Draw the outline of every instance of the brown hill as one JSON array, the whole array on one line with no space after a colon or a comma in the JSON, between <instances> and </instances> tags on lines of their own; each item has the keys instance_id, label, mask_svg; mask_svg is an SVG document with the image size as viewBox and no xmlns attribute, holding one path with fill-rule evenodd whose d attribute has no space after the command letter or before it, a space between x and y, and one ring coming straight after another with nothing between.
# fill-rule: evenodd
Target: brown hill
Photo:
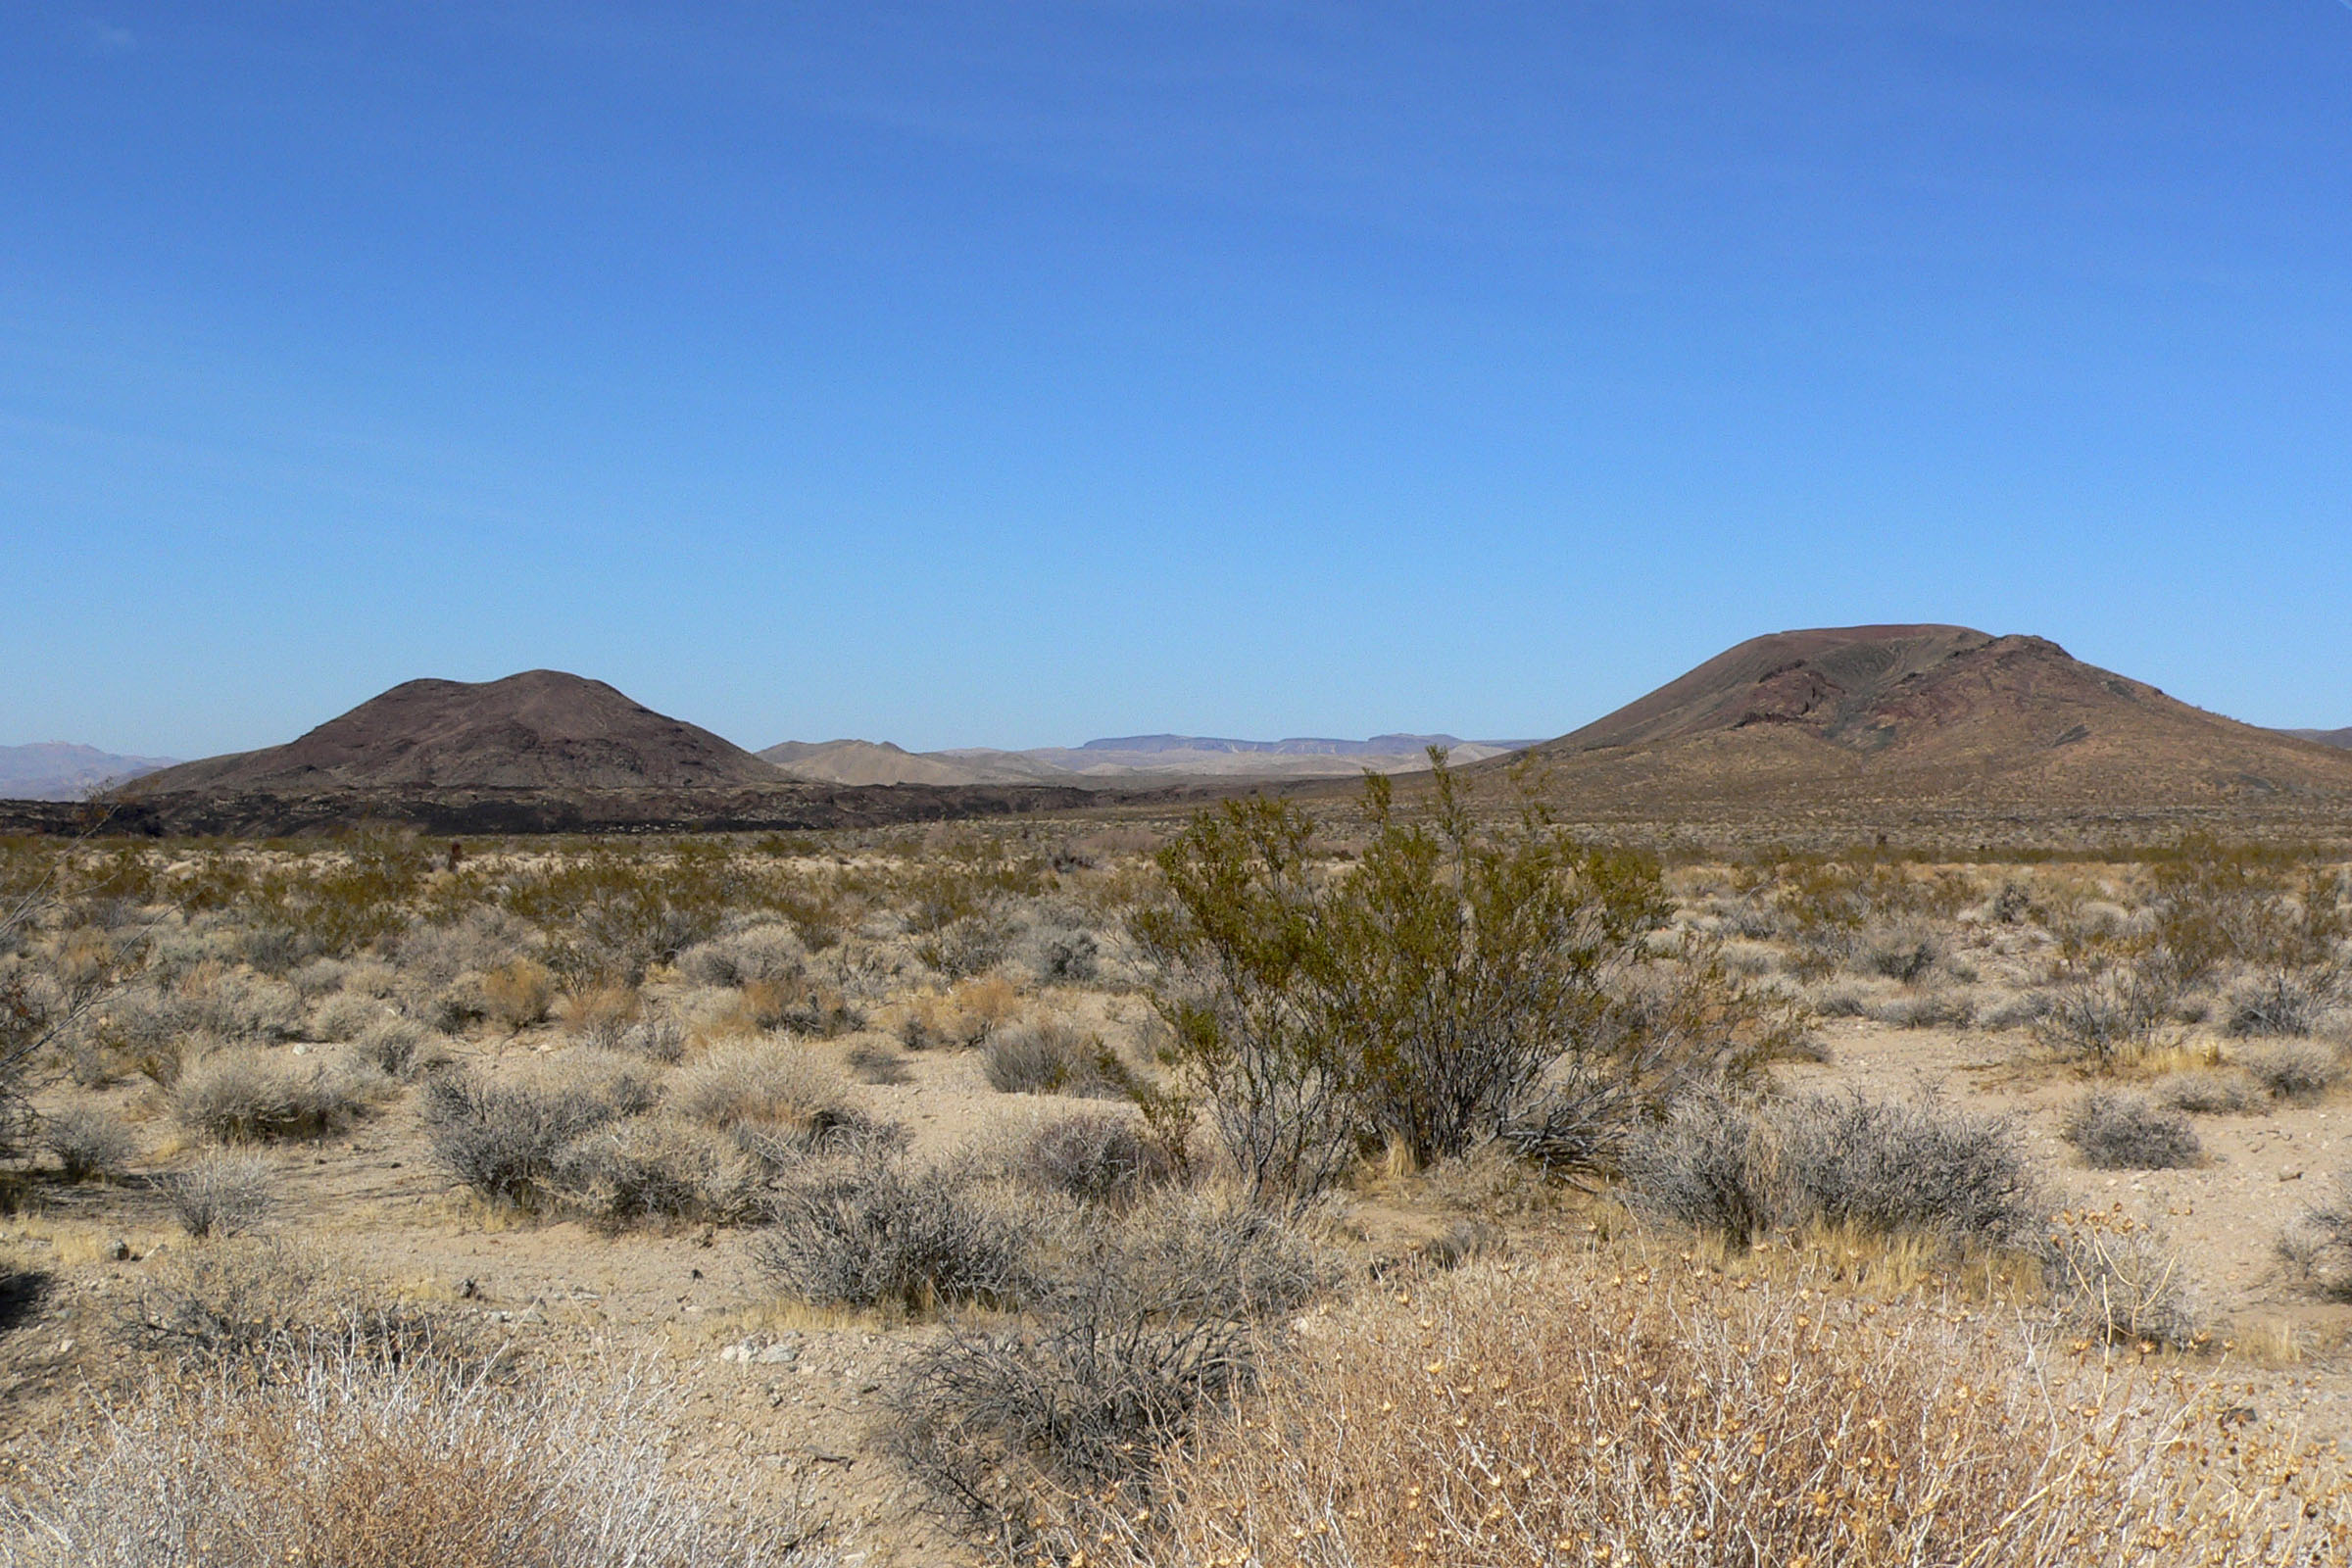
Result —
<instances>
[{"instance_id":1,"label":"brown hill","mask_svg":"<svg viewBox=\"0 0 2352 1568\"><path fill-rule=\"evenodd\" d=\"M2294 737L2340 749L2352 749L2352 726L2334 729L2288 729L2280 732Z\"/></svg>"},{"instance_id":2,"label":"brown hill","mask_svg":"<svg viewBox=\"0 0 2352 1568\"><path fill-rule=\"evenodd\" d=\"M262 792L279 794L386 789L493 789L590 790L757 787L780 782L772 765L710 732L651 710L607 684L559 671L535 670L481 684L423 678L399 685L285 745L191 762L145 775L124 792L137 799L181 792Z\"/></svg>"},{"instance_id":3,"label":"brown hill","mask_svg":"<svg viewBox=\"0 0 2352 1568\"><path fill-rule=\"evenodd\" d=\"M984 769L962 765L931 756L909 753L894 744L846 739L822 743L784 742L756 754L788 776L815 781L858 785L916 784L954 786L1009 781Z\"/></svg>"},{"instance_id":4,"label":"brown hill","mask_svg":"<svg viewBox=\"0 0 2352 1568\"><path fill-rule=\"evenodd\" d=\"M1800 819L1985 821L2065 818L2082 822L2318 813L2340 822L2352 803L2352 754L2202 711L2148 685L2077 661L2051 641L1940 625L1884 625L1783 632L1742 643L1623 709L1534 750L1548 768L1549 793L1581 814L1597 819Z\"/></svg>"}]
</instances>

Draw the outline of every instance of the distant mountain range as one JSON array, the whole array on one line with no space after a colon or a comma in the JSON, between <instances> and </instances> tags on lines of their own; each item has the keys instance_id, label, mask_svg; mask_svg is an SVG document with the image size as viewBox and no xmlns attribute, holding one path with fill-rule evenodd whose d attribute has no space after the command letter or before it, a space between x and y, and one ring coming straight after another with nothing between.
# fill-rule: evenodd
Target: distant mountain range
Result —
<instances>
[{"instance_id":1,"label":"distant mountain range","mask_svg":"<svg viewBox=\"0 0 2352 1568\"><path fill-rule=\"evenodd\" d=\"M74 800L96 790L172 765L176 760L111 754L90 746L67 743L41 743L17 746L0 746L0 798L52 801Z\"/></svg>"},{"instance_id":2,"label":"distant mountain range","mask_svg":"<svg viewBox=\"0 0 2352 1568\"><path fill-rule=\"evenodd\" d=\"M1466 740L1439 733L1264 741L1174 734L1111 736L1073 747L912 753L880 741L785 742L756 755L701 728L654 711L603 682L542 669L482 683L410 680L282 745L182 764L67 745L0 748L0 793L19 800L69 800L110 782L122 810L157 831L290 830L360 818L466 825L452 831L541 831L696 823L720 826L827 825L1059 808L1111 795L1196 797L1204 789L1426 770L1432 744L1467 767L1499 766L1510 754L1532 754L1554 800L1594 820L1880 819L1905 811L2093 823L2228 816L2244 810L2352 813L2352 729L2286 731L2254 727L2182 704L2149 685L2080 662L2046 639L1919 623L1772 633L1736 646L1618 710L1550 741Z\"/></svg>"},{"instance_id":3,"label":"distant mountain range","mask_svg":"<svg viewBox=\"0 0 2352 1568\"><path fill-rule=\"evenodd\" d=\"M1426 770L1429 746L1445 746L1455 762L1470 763L1525 748L1529 741L1466 741L1450 735L1388 734L1362 741L1321 738L1298 738L1270 741L1164 734L1091 740L1078 747L1022 750L967 749L911 754L892 744L853 740L814 743L786 742L757 754L794 777L845 784L941 784L1075 783L1092 787L1129 787L1217 777L1308 778L1356 776L1366 768L1393 773Z\"/></svg>"}]
</instances>

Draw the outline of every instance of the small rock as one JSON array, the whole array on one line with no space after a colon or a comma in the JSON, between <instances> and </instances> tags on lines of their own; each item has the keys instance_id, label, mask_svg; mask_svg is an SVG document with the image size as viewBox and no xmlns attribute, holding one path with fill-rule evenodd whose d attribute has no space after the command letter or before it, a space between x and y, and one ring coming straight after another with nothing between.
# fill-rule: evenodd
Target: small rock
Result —
<instances>
[{"instance_id":1,"label":"small rock","mask_svg":"<svg viewBox=\"0 0 2352 1568\"><path fill-rule=\"evenodd\" d=\"M2302 1180L2304 1172L2298 1168L2280 1171L2278 1179L2282 1183Z\"/></svg>"},{"instance_id":2,"label":"small rock","mask_svg":"<svg viewBox=\"0 0 2352 1568\"><path fill-rule=\"evenodd\" d=\"M773 1365L790 1364L797 1360L799 1352L796 1347L780 1344L769 1347L760 1354L759 1359L761 1364Z\"/></svg>"},{"instance_id":3,"label":"small rock","mask_svg":"<svg viewBox=\"0 0 2352 1568\"><path fill-rule=\"evenodd\" d=\"M107 1256L113 1261L126 1261L133 1260L133 1254L126 1241L119 1238L107 1248Z\"/></svg>"}]
</instances>

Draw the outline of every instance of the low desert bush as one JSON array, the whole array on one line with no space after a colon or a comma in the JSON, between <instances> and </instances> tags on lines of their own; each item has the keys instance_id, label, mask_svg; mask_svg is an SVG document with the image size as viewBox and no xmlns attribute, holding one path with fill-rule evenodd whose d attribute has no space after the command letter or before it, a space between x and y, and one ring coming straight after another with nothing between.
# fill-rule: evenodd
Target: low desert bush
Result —
<instances>
[{"instance_id":1,"label":"low desert bush","mask_svg":"<svg viewBox=\"0 0 2352 1568\"><path fill-rule=\"evenodd\" d=\"M845 1105L851 1097L843 1074L829 1061L789 1039L770 1039L719 1046L676 1071L669 1085L668 1104L680 1114L720 1130L747 1123L780 1126L808 1124L822 1114Z\"/></svg>"},{"instance_id":2,"label":"low desert bush","mask_svg":"<svg viewBox=\"0 0 2352 1568\"><path fill-rule=\"evenodd\" d=\"M1129 1099L1137 1085L1133 1073L1113 1051L1098 1037L1054 1020L1011 1026L995 1032L984 1049L983 1068L991 1087L1001 1092L1105 1099Z\"/></svg>"},{"instance_id":3,"label":"low desert bush","mask_svg":"<svg viewBox=\"0 0 2352 1568\"><path fill-rule=\"evenodd\" d=\"M188 1236L201 1238L235 1235L255 1229L267 1216L274 1200L274 1176L267 1160L257 1155L216 1152L200 1156L184 1169L165 1176L158 1185L174 1216Z\"/></svg>"},{"instance_id":4,"label":"low desert bush","mask_svg":"<svg viewBox=\"0 0 2352 1568\"><path fill-rule=\"evenodd\" d=\"M261 1568L265 1565L331 1564L338 1568L790 1568L818 1560L791 1543L806 1534L786 1521L745 1515L666 1475L660 1434L667 1412L661 1389L625 1380L568 1379L526 1387L486 1379L435 1358L409 1359L330 1345L268 1383L168 1382L97 1432L91 1452L63 1457L0 1512L0 1559L28 1568Z\"/></svg>"},{"instance_id":5,"label":"low desert bush","mask_svg":"<svg viewBox=\"0 0 2352 1568\"><path fill-rule=\"evenodd\" d=\"M205 965L183 982L178 999L177 1023L182 1029L207 1033L228 1041L278 1042L294 1039L302 1032L305 1010L300 994L290 985L266 978L219 970Z\"/></svg>"},{"instance_id":6,"label":"low desert bush","mask_svg":"<svg viewBox=\"0 0 2352 1568\"><path fill-rule=\"evenodd\" d=\"M546 1019L556 995L556 978L547 967L529 958L515 958L481 975L477 987L485 1017L514 1033Z\"/></svg>"},{"instance_id":7,"label":"low desert bush","mask_svg":"<svg viewBox=\"0 0 2352 1568\"><path fill-rule=\"evenodd\" d=\"M589 1049L619 1050L624 1034L643 1014L643 1000L635 987L617 984L587 985L563 994L553 1004L553 1014L573 1039Z\"/></svg>"},{"instance_id":8,"label":"low desert bush","mask_svg":"<svg viewBox=\"0 0 2352 1568\"><path fill-rule=\"evenodd\" d=\"M2346 1076L2342 1057L2327 1044L2308 1040L2285 1040L2243 1051L2240 1063L2268 1091L2281 1100L2298 1101L2317 1099L2333 1089Z\"/></svg>"},{"instance_id":9,"label":"low desert bush","mask_svg":"<svg viewBox=\"0 0 2352 1568\"><path fill-rule=\"evenodd\" d=\"M2159 1230L2118 1209L2106 1211L2068 1211L2055 1215L2039 1249L2044 1280L2061 1324L2108 1344L2184 1349L2205 1343L2204 1317L2192 1301L2180 1257Z\"/></svg>"},{"instance_id":10,"label":"low desert bush","mask_svg":"<svg viewBox=\"0 0 2352 1568\"><path fill-rule=\"evenodd\" d=\"M1132 1117L1104 1111L1065 1116L1040 1125L1025 1139L1014 1167L1021 1179L1043 1191L1060 1194L1085 1204L1131 1204L1152 1188L1175 1181L1180 1173L1163 1144L1151 1137Z\"/></svg>"},{"instance_id":11,"label":"low desert bush","mask_svg":"<svg viewBox=\"0 0 2352 1568\"><path fill-rule=\"evenodd\" d=\"M2233 1037L2299 1037L2312 1035L2341 991L2341 977L2331 968L2304 969L2277 967L2267 969L2230 993L2224 1032Z\"/></svg>"},{"instance_id":12,"label":"low desert bush","mask_svg":"<svg viewBox=\"0 0 2352 1568\"><path fill-rule=\"evenodd\" d=\"M1764 1230L1817 1225L1934 1237L1953 1244L1996 1248L2027 1241L2044 1211L2014 1123L1961 1112L1933 1099L1882 1102L1855 1095L1798 1096L1757 1106L1702 1095L1679 1102L1662 1124L1634 1138L1623 1161L1627 1200L1639 1213L1748 1243Z\"/></svg>"},{"instance_id":13,"label":"low desert bush","mask_svg":"<svg viewBox=\"0 0 2352 1568\"><path fill-rule=\"evenodd\" d=\"M1867 927L1854 938L1854 966L1863 972L1912 984L1924 979L1944 955L1945 945L1940 933L1922 923L1906 922L1888 925Z\"/></svg>"},{"instance_id":14,"label":"low desert bush","mask_svg":"<svg viewBox=\"0 0 2352 1568\"><path fill-rule=\"evenodd\" d=\"M813 1304L864 1308L885 1306L918 1312L956 1303L1004 1304L1018 1298L1027 1286L1028 1239L1004 1210L984 1200L965 1172L946 1166L914 1167L893 1148L859 1142L835 1155L787 1174L770 1203L770 1223L754 1237L751 1255L756 1266L778 1290Z\"/></svg>"},{"instance_id":15,"label":"low desert bush","mask_svg":"<svg viewBox=\"0 0 2352 1568\"><path fill-rule=\"evenodd\" d=\"M1372 1292L1320 1327L1312 1353L1287 1358L1266 1388L1169 1460L1153 1505L1120 1514L1065 1493L1048 1544L1103 1562L1285 1562L1331 1568L1369 1563L1806 1564L1873 1568L2001 1564L2005 1568L2169 1568L2181 1563L2309 1564L2341 1552L2347 1525L2339 1463L2320 1448L2252 1434L2221 1435L2222 1403L2141 1379L2052 1366L2014 1329L1949 1322L1930 1306L1841 1298L1798 1281L1734 1292L1700 1271L1568 1258L1540 1266L1474 1264L1396 1295Z\"/></svg>"},{"instance_id":16,"label":"low desert bush","mask_svg":"<svg viewBox=\"0 0 2352 1568\"><path fill-rule=\"evenodd\" d=\"M2204 1155L2198 1136L2182 1111L2158 1105L2142 1096L2105 1088L2089 1089L2068 1107L2062 1121L2062 1135L2078 1150L2085 1164L2093 1168L2146 1170L2180 1168L2199 1163Z\"/></svg>"},{"instance_id":17,"label":"low desert bush","mask_svg":"<svg viewBox=\"0 0 2352 1568\"><path fill-rule=\"evenodd\" d=\"M794 927L781 922L760 922L686 949L675 961L680 977L695 985L722 988L738 988L757 983L784 986L800 983L807 968L807 949Z\"/></svg>"},{"instance_id":18,"label":"low desert bush","mask_svg":"<svg viewBox=\"0 0 2352 1568\"><path fill-rule=\"evenodd\" d=\"M2320 1196L2291 1221L2276 1246L2280 1258L2304 1289L2327 1298L2352 1301L2352 1171L2338 1173L2321 1188Z\"/></svg>"},{"instance_id":19,"label":"low desert bush","mask_svg":"<svg viewBox=\"0 0 2352 1568\"><path fill-rule=\"evenodd\" d=\"M2266 1107L2269 1097L2262 1083L2242 1067L2197 1068L2165 1074L2151 1088L2157 1102L2185 1113L2206 1115L2246 1114Z\"/></svg>"},{"instance_id":20,"label":"low desert bush","mask_svg":"<svg viewBox=\"0 0 2352 1568\"><path fill-rule=\"evenodd\" d=\"M213 1052L184 1066L169 1093L172 1115L186 1129L222 1143L238 1143L319 1137L340 1129L365 1112L382 1087L380 1079L349 1062L331 1063L260 1049L232 1048Z\"/></svg>"},{"instance_id":21,"label":"low desert bush","mask_svg":"<svg viewBox=\"0 0 2352 1568\"><path fill-rule=\"evenodd\" d=\"M2055 1053L2104 1065L2150 1044L2172 1012L2179 991L2166 974L2122 965L2097 975L2078 976L2045 993L2045 1004L2029 1024L2038 1042Z\"/></svg>"},{"instance_id":22,"label":"low desert bush","mask_svg":"<svg viewBox=\"0 0 2352 1568\"><path fill-rule=\"evenodd\" d=\"M1692 1229L1720 1234L1737 1245L1745 1245L1780 1221L1784 1207L1776 1152L1763 1120L1752 1108L1714 1095L1696 1095L1676 1102L1662 1123L1631 1137L1620 1166L1628 1204L1642 1216Z\"/></svg>"},{"instance_id":23,"label":"low desert bush","mask_svg":"<svg viewBox=\"0 0 2352 1568\"><path fill-rule=\"evenodd\" d=\"M613 1043L612 1049L662 1063L674 1063L683 1058L687 1042L686 1029L674 1019L663 1016L641 1019L621 1031Z\"/></svg>"},{"instance_id":24,"label":"low desert bush","mask_svg":"<svg viewBox=\"0 0 2352 1568\"><path fill-rule=\"evenodd\" d=\"M1074 1494L1096 1499L1120 1513L1149 1503L1154 1459L1187 1434L1200 1412L1250 1386L1273 1320L1298 1309L1331 1282L1314 1245L1259 1206L1201 1193L1149 1204L1117 1224L1098 1227L1052 1286L1041 1290L1026 1323L959 1326L910 1362L892 1390L890 1443L901 1461L941 1499L1013 1548L1024 1541L1039 1510Z\"/></svg>"},{"instance_id":25,"label":"low desert bush","mask_svg":"<svg viewBox=\"0 0 2352 1568\"><path fill-rule=\"evenodd\" d=\"M485 1353L459 1322L397 1298L370 1277L340 1267L316 1251L281 1240L220 1239L156 1257L116 1326L121 1339L134 1349L167 1357L179 1368L248 1379L283 1376L322 1344L362 1348L392 1356L435 1355L481 1365Z\"/></svg>"},{"instance_id":26,"label":"low desert bush","mask_svg":"<svg viewBox=\"0 0 2352 1568\"><path fill-rule=\"evenodd\" d=\"M567 1208L581 1212L608 1229L667 1221L735 1225L758 1215L763 1191L761 1166L734 1143L698 1124L671 1115L634 1116L603 1126L565 1145L556 1157L550 1180Z\"/></svg>"},{"instance_id":27,"label":"low desert bush","mask_svg":"<svg viewBox=\"0 0 2352 1568\"><path fill-rule=\"evenodd\" d=\"M314 1008L306 1032L312 1040L329 1042L349 1041L386 1013L383 1004L372 998L337 991Z\"/></svg>"},{"instance_id":28,"label":"low desert bush","mask_svg":"<svg viewBox=\"0 0 2352 1568\"><path fill-rule=\"evenodd\" d=\"M1964 991L1945 988L1896 998L1868 1009L1869 1015L1877 1022L1903 1029L1967 1028L1976 1020L1974 1000Z\"/></svg>"},{"instance_id":29,"label":"low desert bush","mask_svg":"<svg viewBox=\"0 0 2352 1568\"><path fill-rule=\"evenodd\" d=\"M464 1074L443 1074L425 1081L421 1110L434 1156L455 1178L485 1199L528 1208L543 1206L552 1197L558 1164L571 1141L640 1106L585 1083L537 1081L498 1084Z\"/></svg>"},{"instance_id":30,"label":"low desert bush","mask_svg":"<svg viewBox=\"0 0 2352 1568\"><path fill-rule=\"evenodd\" d=\"M417 1022L395 1016L381 1016L361 1031L351 1043L353 1056L391 1080L413 1082L448 1059L434 1035Z\"/></svg>"},{"instance_id":31,"label":"low desert bush","mask_svg":"<svg viewBox=\"0 0 2352 1568\"><path fill-rule=\"evenodd\" d=\"M137 1139L119 1117L102 1110L85 1107L63 1111L42 1120L40 1142L58 1161L64 1178L72 1182L119 1176L139 1153Z\"/></svg>"}]
</instances>

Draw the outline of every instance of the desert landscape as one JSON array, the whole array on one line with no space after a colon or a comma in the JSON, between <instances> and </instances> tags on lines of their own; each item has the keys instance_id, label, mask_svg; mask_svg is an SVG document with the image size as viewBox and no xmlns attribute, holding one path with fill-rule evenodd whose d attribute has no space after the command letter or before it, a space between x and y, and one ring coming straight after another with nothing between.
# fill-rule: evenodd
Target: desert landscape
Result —
<instances>
[{"instance_id":1,"label":"desert landscape","mask_svg":"<svg viewBox=\"0 0 2352 1568\"><path fill-rule=\"evenodd\" d=\"M6 848L10 1181L0 1381L9 1505L0 1561L148 1564L171 1548L318 1562L808 1562L2310 1563L2343 1561L2352 1520L2338 1447L2352 1433L2352 753L2207 715L2032 639L1908 625L1783 634L1743 644L1617 713L1521 753L1332 783L1289 774L973 804L952 786L842 785L843 824L707 833L428 835L372 813L385 798L740 799L805 788L725 742L573 676L411 683L281 748L158 771ZM161 835L142 802L301 801L299 837Z\"/></svg>"}]
</instances>

